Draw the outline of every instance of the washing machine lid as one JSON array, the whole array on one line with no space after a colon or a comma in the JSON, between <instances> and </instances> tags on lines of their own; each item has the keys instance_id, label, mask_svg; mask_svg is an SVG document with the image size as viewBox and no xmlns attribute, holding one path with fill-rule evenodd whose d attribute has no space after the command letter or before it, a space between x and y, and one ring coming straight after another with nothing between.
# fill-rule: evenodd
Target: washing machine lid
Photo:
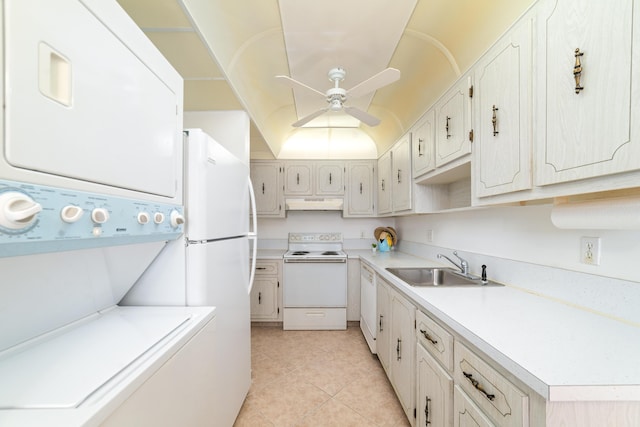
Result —
<instances>
[{"instance_id":1,"label":"washing machine lid","mask_svg":"<svg viewBox=\"0 0 640 427\"><path fill-rule=\"evenodd\" d=\"M154 307L115 307L105 312L97 313L72 325L53 332L31 343L13 348L0 354L0 409L60 409L77 407L92 394L156 346L160 346L171 334L190 321L191 315L185 312L164 310Z\"/></svg>"}]
</instances>

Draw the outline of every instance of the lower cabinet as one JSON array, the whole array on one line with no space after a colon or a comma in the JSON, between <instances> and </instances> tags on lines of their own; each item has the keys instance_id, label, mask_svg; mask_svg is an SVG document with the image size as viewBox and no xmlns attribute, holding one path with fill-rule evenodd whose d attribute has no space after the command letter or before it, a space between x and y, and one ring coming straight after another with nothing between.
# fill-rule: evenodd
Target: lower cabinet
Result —
<instances>
[{"instance_id":1,"label":"lower cabinet","mask_svg":"<svg viewBox=\"0 0 640 427\"><path fill-rule=\"evenodd\" d=\"M481 411L457 384L454 391L454 427L493 427L495 426Z\"/></svg>"},{"instance_id":2,"label":"lower cabinet","mask_svg":"<svg viewBox=\"0 0 640 427\"><path fill-rule=\"evenodd\" d=\"M280 320L280 305L281 297L280 289L282 265L280 260L257 260L255 277L250 296L251 321L275 321Z\"/></svg>"},{"instance_id":3,"label":"lower cabinet","mask_svg":"<svg viewBox=\"0 0 640 427\"><path fill-rule=\"evenodd\" d=\"M451 427L453 422L452 414L453 404L453 390L454 386L453 379L427 351L422 345L417 345L417 350L416 354L417 366L416 409L417 409L416 426L434 426Z\"/></svg>"},{"instance_id":4,"label":"lower cabinet","mask_svg":"<svg viewBox=\"0 0 640 427\"><path fill-rule=\"evenodd\" d=\"M377 290L377 298L379 325L378 336L376 345L379 359L384 367L406 415L411 424L414 425L415 395L415 307L411 302L395 291L391 287L379 274L376 278Z\"/></svg>"}]
</instances>

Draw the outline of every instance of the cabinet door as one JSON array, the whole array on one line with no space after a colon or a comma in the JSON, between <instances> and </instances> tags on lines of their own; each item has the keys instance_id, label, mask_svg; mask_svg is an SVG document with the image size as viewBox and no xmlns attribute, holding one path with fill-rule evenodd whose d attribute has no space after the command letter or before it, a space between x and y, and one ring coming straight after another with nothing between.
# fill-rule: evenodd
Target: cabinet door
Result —
<instances>
[{"instance_id":1,"label":"cabinet door","mask_svg":"<svg viewBox=\"0 0 640 427\"><path fill-rule=\"evenodd\" d=\"M378 161L378 214L382 214L391 213L392 209L392 186L391 182L392 162L392 154L390 150L382 156Z\"/></svg>"},{"instance_id":2,"label":"cabinet door","mask_svg":"<svg viewBox=\"0 0 640 427\"><path fill-rule=\"evenodd\" d=\"M413 420L413 412L415 405L414 401L415 397L415 321L415 308L408 300L393 291L391 305L391 338L390 342L392 350L390 356L391 380L398 396L400 402L408 418Z\"/></svg>"},{"instance_id":3,"label":"cabinet door","mask_svg":"<svg viewBox=\"0 0 640 427\"><path fill-rule=\"evenodd\" d=\"M524 18L487 53L476 67L475 82L475 145L473 156L475 192L477 197L482 197L522 190L531 188L532 179L531 164L531 98L530 94L531 78L531 41L532 24L531 19Z\"/></svg>"},{"instance_id":4,"label":"cabinet door","mask_svg":"<svg viewBox=\"0 0 640 427\"><path fill-rule=\"evenodd\" d=\"M454 386L454 427L495 427L494 425L480 410L458 386Z\"/></svg>"},{"instance_id":5,"label":"cabinet door","mask_svg":"<svg viewBox=\"0 0 640 427\"><path fill-rule=\"evenodd\" d=\"M278 309L277 299L278 279L275 277L256 277L254 280L254 284L251 293L251 320L270 320L278 318Z\"/></svg>"},{"instance_id":6,"label":"cabinet door","mask_svg":"<svg viewBox=\"0 0 640 427\"><path fill-rule=\"evenodd\" d=\"M391 177L392 183L392 210L395 212L407 210L411 209L411 187L412 183L411 164L411 134L408 134L394 146L392 158L393 172Z\"/></svg>"},{"instance_id":7,"label":"cabinet door","mask_svg":"<svg viewBox=\"0 0 640 427\"><path fill-rule=\"evenodd\" d=\"M435 111L432 109L426 113L422 120L418 125L413 133L412 142L413 176L416 177L435 169L434 145L435 135Z\"/></svg>"},{"instance_id":8,"label":"cabinet door","mask_svg":"<svg viewBox=\"0 0 640 427\"><path fill-rule=\"evenodd\" d=\"M537 96L540 100L537 110L536 124L542 131L536 138L536 185L544 185L606 175L640 168L640 121L638 117L640 102L638 71L640 60L639 8L636 0L618 0L606 2L594 2L586 0L547 0L540 4L537 55ZM581 71L579 80L573 76L576 69ZM605 23L615 23L615 28Z\"/></svg>"},{"instance_id":9,"label":"cabinet door","mask_svg":"<svg viewBox=\"0 0 640 427\"><path fill-rule=\"evenodd\" d=\"M437 167L441 166L470 153L471 149L469 138L471 109L470 104L469 92L470 82L468 78L463 78L439 100L436 106L436 141L435 148L436 154L435 163Z\"/></svg>"},{"instance_id":10,"label":"cabinet door","mask_svg":"<svg viewBox=\"0 0 640 427\"><path fill-rule=\"evenodd\" d=\"M378 275L376 275L376 285L377 293L376 297L377 311L377 327L376 348L378 357L383 367L389 377L390 369L389 371L391 324L391 297L389 285Z\"/></svg>"},{"instance_id":11,"label":"cabinet door","mask_svg":"<svg viewBox=\"0 0 640 427\"><path fill-rule=\"evenodd\" d=\"M417 380L416 397L417 417L416 426L432 426L451 427L453 422L453 380L432 356L421 345L417 345Z\"/></svg>"},{"instance_id":12,"label":"cabinet door","mask_svg":"<svg viewBox=\"0 0 640 427\"><path fill-rule=\"evenodd\" d=\"M250 173L255 195L257 216L267 216L284 217L282 185L281 181L282 171L282 165L278 162L269 162L267 163L251 163L251 173Z\"/></svg>"},{"instance_id":13,"label":"cabinet door","mask_svg":"<svg viewBox=\"0 0 640 427\"><path fill-rule=\"evenodd\" d=\"M317 163L316 170L316 195L344 195L344 164L341 162L329 163L327 162Z\"/></svg>"},{"instance_id":14,"label":"cabinet door","mask_svg":"<svg viewBox=\"0 0 640 427\"><path fill-rule=\"evenodd\" d=\"M312 180L312 171L313 165L308 162L306 163L289 163L285 164L285 186L284 193L287 195L313 195Z\"/></svg>"},{"instance_id":15,"label":"cabinet door","mask_svg":"<svg viewBox=\"0 0 640 427\"><path fill-rule=\"evenodd\" d=\"M375 186L374 175L374 161L370 162L349 162L347 165L347 192L346 196L347 207L344 213L344 217L351 216L371 216L375 214L374 201L374 190Z\"/></svg>"}]
</instances>

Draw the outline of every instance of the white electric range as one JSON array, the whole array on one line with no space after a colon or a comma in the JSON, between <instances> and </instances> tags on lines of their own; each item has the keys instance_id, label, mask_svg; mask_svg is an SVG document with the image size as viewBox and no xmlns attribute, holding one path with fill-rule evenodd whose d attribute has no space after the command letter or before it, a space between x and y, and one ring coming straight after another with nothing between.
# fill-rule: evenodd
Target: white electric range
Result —
<instances>
[{"instance_id":1,"label":"white electric range","mask_svg":"<svg viewBox=\"0 0 640 427\"><path fill-rule=\"evenodd\" d=\"M288 250L284 255L284 275L283 294L284 310L283 325L284 329L313 330L318 329L346 329L347 275L347 256L343 249L342 233L290 233Z\"/></svg>"}]
</instances>

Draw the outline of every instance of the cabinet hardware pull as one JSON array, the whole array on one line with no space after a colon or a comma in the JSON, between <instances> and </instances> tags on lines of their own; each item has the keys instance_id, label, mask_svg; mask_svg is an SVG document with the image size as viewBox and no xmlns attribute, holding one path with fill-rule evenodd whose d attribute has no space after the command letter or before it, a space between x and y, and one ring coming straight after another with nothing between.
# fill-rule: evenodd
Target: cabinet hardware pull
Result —
<instances>
[{"instance_id":1,"label":"cabinet hardware pull","mask_svg":"<svg viewBox=\"0 0 640 427\"><path fill-rule=\"evenodd\" d=\"M576 48L574 54L575 60L575 64L573 69L573 73L575 81L575 93L578 94L585 88L580 85L581 74L582 72L582 65L580 59L580 57L584 55L584 52L580 52L580 48Z\"/></svg>"},{"instance_id":2,"label":"cabinet hardware pull","mask_svg":"<svg viewBox=\"0 0 640 427\"><path fill-rule=\"evenodd\" d=\"M385 191L385 181L383 178L381 181L381 187L382 191Z\"/></svg>"},{"instance_id":3,"label":"cabinet hardware pull","mask_svg":"<svg viewBox=\"0 0 640 427\"><path fill-rule=\"evenodd\" d=\"M398 338L397 341L397 349L396 347L397 355L397 360L400 361L401 359L401 339Z\"/></svg>"},{"instance_id":4,"label":"cabinet hardware pull","mask_svg":"<svg viewBox=\"0 0 640 427\"><path fill-rule=\"evenodd\" d=\"M472 142L474 141L474 132L472 128L469 132L469 141Z\"/></svg>"},{"instance_id":5,"label":"cabinet hardware pull","mask_svg":"<svg viewBox=\"0 0 640 427\"><path fill-rule=\"evenodd\" d=\"M263 181L262 186L262 194L265 194L265 185Z\"/></svg>"},{"instance_id":6,"label":"cabinet hardware pull","mask_svg":"<svg viewBox=\"0 0 640 427\"><path fill-rule=\"evenodd\" d=\"M259 292L258 297L258 301L260 305L261 303L261 292Z\"/></svg>"},{"instance_id":7,"label":"cabinet hardware pull","mask_svg":"<svg viewBox=\"0 0 640 427\"><path fill-rule=\"evenodd\" d=\"M296 184L300 185L299 184L299 173L297 173Z\"/></svg>"},{"instance_id":8,"label":"cabinet hardware pull","mask_svg":"<svg viewBox=\"0 0 640 427\"><path fill-rule=\"evenodd\" d=\"M487 393L479 382L472 377L472 374L468 373L467 373L463 371L464 376L469 380L474 387L475 388L482 393L483 393L488 400L492 401L495 399L495 395Z\"/></svg>"},{"instance_id":9,"label":"cabinet hardware pull","mask_svg":"<svg viewBox=\"0 0 640 427\"><path fill-rule=\"evenodd\" d=\"M449 132L449 123L451 118L448 116L446 116L446 128L445 126L446 132L446 137L448 140L451 136Z\"/></svg>"},{"instance_id":10,"label":"cabinet hardware pull","mask_svg":"<svg viewBox=\"0 0 640 427\"><path fill-rule=\"evenodd\" d=\"M496 111L500 110L494 105L493 106L492 110L493 112L492 118L493 132L493 136L495 136L499 133L497 130L497 118Z\"/></svg>"},{"instance_id":11,"label":"cabinet hardware pull","mask_svg":"<svg viewBox=\"0 0 640 427\"><path fill-rule=\"evenodd\" d=\"M256 267L256 270L265 270L268 268L264 267Z\"/></svg>"},{"instance_id":12,"label":"cabinet hardware pull","mask_svg":"<svg viewBox=\"0 0 640 427\"><path fill-rule=\"evenodd\" d=\"M401 171L402 170L398 169L397 174L397 182L400 183L401 183Z\"/></svg>"},{"instance_id":13,"label":"cabinet hardware pull","mask_svg":"<svg viewBox=\"0 0 640 427\"><path fill-rule=\"evenodd\" d=\"M427 396L426 395L425 410L424 409L425 417L425 426L429 426L431 423L429 419L430 412L429 409L429 405L431 401L431 399Z\"/></svg>"},{"instance_id":14,"label":"cabinet hardware pull","mask_svg":"<svg viewBox=\"0 0 640 427\"><path fill-rule=\"evenodd\" d=\"M424 330L420 329L420 331L426 339L432 343L434 345L438 343L438 341L433 339L427 332L428 331Z\"/></svg>"},{"instance_id":15,"label":"cabinet hardware pull","mask_svg":"<svg viewBox=\"0 0 640 427\"><path fill-rule=\"evenodd\" d=\"M332 184L332 175L330 172L329 177L329 184Z\"/></svg>"},{"instance_id":16,"label":"cabinet hardware pull","mask_svg":"<svg viewBox=\"0 0 640 427\"><path fill-rule=\"evenodd\" d=\"M379 332L383 332L382 321L383 317L384 317L383 315L379 315Z\"/></svg>"},{"instance_id":17,"label":"cabinet hardware pull","mask_svg":"<svg viewBox=\"0 0 640 427\"><path fill-rule=\"evenodd\" d=\"M364 193L363 192L363 185L361 182L359 185L360 194Z\"/></svg>"},{"instance_id":18,"label":"cabinet hardware pull","mask_svg":"<svg viewBox=\"0 0 640 427\"><path fill-rule=\"evenodd\" d=\"M424 139L420 138L418 140L418 155L419 157L423 156L422 148L422 144L424 141Z\"/></svg>"}]
</instances>

